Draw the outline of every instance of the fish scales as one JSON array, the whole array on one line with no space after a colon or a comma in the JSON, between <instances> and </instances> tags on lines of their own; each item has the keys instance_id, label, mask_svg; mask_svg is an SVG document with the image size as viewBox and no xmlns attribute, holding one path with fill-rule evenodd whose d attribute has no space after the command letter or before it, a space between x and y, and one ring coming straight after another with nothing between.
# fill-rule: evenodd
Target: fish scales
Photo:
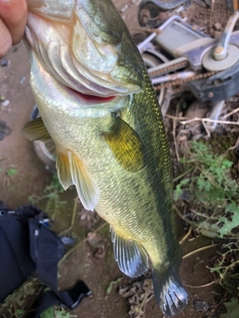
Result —
<instances>
[{"instance_id":1,"label":"fish scales","mask_svg":"<svg viewBox=\"0 0 239 318\"><path fill-rule=\"evenodd\" d=\"M178 276L178 269L181 259L181 253L176 235L172 201L172 171L166 134L157 99L142 59L124 23L113 4L108 0L68 0L67 8L72 10L73 19L68 10L65 19L63 12L54 11L57 3L64 7L62 0L49 1L45 0L35 8L33 0L28 0L29 8L29 17L26 32L26 39L31 61L31 82L33 93L41 115L41 119L26 125L23 131L28 138L45 140L52 138L56 145L57 156L56 161L59 179L65 189L74 184L84 207L90 210L95 209L100 216L110 224L115 258L121 270L127 275L134 277L142 275L151 267L155 293L159 306L165 315L170 316L178 314L187 304L187 294ZM58 53L64 51L64 55L52 56L53 45ZM41 32L46 32L50 28L50 39L45 39ZM96 60L101 64L98 72ZM68 39L64 41L63 31ZM76 85L78 77L81 85ZM36 29L36 20L40 27Z\"/></svg>"}]
</instances>

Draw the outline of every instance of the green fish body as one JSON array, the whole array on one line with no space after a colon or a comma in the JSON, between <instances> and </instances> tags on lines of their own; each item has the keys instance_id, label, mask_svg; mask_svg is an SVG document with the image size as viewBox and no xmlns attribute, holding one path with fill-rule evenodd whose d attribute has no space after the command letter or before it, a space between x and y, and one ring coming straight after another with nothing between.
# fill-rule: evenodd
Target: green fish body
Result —
<instances>
[{"instance_id":1,"label":"green fish body","mask_svg":"<svg viewBox=\"0 0 239 318\"><path fill-rule=\"evenodd\" d=\"M175 225L172 204L172 175L168 144L161 114L156 96L142 59L123 21L110 0L34 1L28 0L29 16L26 32L26 39L31 61L31 84L34 96L42 117L26 125L22 131L30 139L46 140L52 138L56 145L57 155L56 162L59 179L65 189L74 183L82 203L86 209L96 211L110 226L115 258L121 271L131 277L140 276L151 267L155 293L158 302L163 313L168 316L175 316L186 306L188 297L178 275L178 270L181 259L181 254L175 231ZM44 37L48 29L50 34Z\"/></svg>"}]
</instances>

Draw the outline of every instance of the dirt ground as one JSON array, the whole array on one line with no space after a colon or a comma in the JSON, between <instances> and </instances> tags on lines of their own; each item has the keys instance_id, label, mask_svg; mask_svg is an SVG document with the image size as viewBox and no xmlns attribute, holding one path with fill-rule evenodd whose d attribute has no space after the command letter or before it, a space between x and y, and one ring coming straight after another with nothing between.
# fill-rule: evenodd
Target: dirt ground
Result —
<instances>
[{"instance_id":1,"label":"dirt ground","mask_svg":"<svg viewBox=\"0 0 239 318\"><path fill-rule=\"evenodd\" d=\"M92 290L92 296L83 300L81 304L72 314L82 318L125 318L129 317L162 318L163 316L159 309L152 291L150 276L137 279L129 279L120 272L114 259L108 226L98 219L96 215L86 211L78 204L76 210L75 224L69 235L74 237L78 243L76 248L61 262L59 279L62 289L69 287L78 279L83 279ZM52 175L36 155L32 143L25 139L21 132L22 127L29 119L34 103L29 84L29 70L28 57L24 45L20 44L12 48L4 59L8 61L7 66L0 66L0 95L1 99L0 108L0 159L0 199L12 208L29 203L29 196L35 195L44 198L46 188L52 179ZM221 287L213 283L216 279L207 267L216 252L215 248L208 249L192 255L183 260L180 270L180 276L189 293L189 303L186 308L178 317L202 318L207 317L218 317L226 309L221 304L226 293ZM226 23L228 15L222 0L217 0L213 13L208 9L193 4L188 10L189 22L214 37L219 37ZM54 215L55 227L58 233L69 227L76 194L74 190L69 190L59 197L67 202L63 208L55 209ZM141 1L125 0L115 0L116 5L130 28L138 26L137 21L137 4ZM211 244L211 240L201 236L192 236L182 244L183 254ZM179 217L177 220L179 241L185 235L188 229ZM44 207L45 199L37 201L37 205Z\"/></svg>"}]
</instances>

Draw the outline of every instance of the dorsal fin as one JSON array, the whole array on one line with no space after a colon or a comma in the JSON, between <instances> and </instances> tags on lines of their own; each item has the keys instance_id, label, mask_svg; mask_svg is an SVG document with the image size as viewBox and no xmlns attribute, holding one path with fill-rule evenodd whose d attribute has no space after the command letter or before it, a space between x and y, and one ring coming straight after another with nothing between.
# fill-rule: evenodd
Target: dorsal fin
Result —
<instances>
[{"instance_id":1,"label":"dorsal fin","mask_svg":"<svg viewBox=\"0 0 239 318\"><path fill-rule=\"evenodd\" d=\"M111 231L111 235L112 241L114 245L114 253L115 259L118 263L118 265L121 271L128 276L133 277L137 277L145 273L148 269L148 256L146 252L143 247L139 245L136 241L131 240L127 240L116 234L112 228Z\"/></svg>"},{"instance_id":2,"label":"dorsal fin","mask_svg":"<svg viewBox=\"0 0 239 318\"><path fill-rule=\"evenodd\" d=\"M24 125L22 132L25 136L27 138L32 141L33 140L35 140L46 141L51 139L51 137L45 126L45 125L41 117L39 117L31 121Z\"/></svg>"}]
</instances>

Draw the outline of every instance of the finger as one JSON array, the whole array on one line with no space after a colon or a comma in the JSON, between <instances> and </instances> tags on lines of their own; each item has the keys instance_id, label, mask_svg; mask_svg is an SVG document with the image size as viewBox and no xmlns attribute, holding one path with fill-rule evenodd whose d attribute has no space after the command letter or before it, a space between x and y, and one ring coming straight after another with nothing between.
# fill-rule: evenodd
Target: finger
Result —
<instances>
[{"instance_id":1,"label":"finger","mask_svg":"<svg viewBox=\"0 0 239 318\"><path fill-rule=\"evenodd\" d=\"M10 34L7 28L2 20L0 18L0 58L4 56L10 48L12 44L12 39Z\"/></svg>"},{"instance_id":2,"label":"finger","mask_svg":"<svg viewBox=\"0 0 239 318\"><path fill-rule=\"evenodd\" d=\"M6 27L8 28L12 38L12 44L16 44L21 40L23 36L27 18L27 8L26 1L24 0L0 0L0 17L3 21L4 22Z\"/></svg>"}]
</instances>

